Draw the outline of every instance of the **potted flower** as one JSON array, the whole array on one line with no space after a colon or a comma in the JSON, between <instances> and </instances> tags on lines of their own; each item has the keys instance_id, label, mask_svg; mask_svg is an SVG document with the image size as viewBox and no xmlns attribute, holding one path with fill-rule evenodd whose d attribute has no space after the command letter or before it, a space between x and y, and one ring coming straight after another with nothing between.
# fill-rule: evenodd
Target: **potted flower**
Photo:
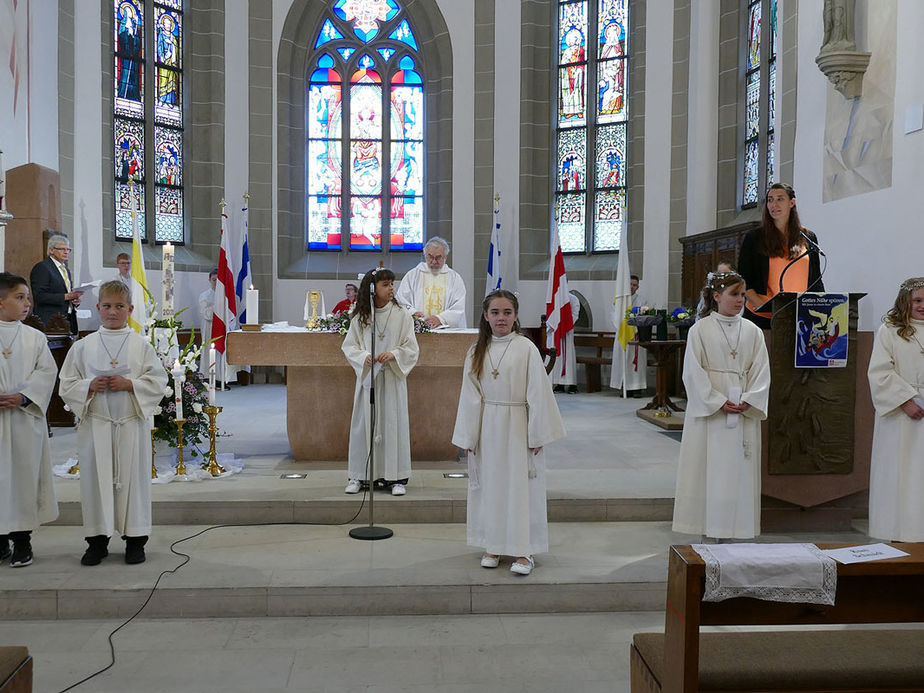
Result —
<instances>
[{"instance_id":1,"label":"potted flower","mask_svg":"<svg viewBox=\"0 0 924 693\"><path fill-rule=\"evenodd\" d=\"M647 306L636 306L626 311L627 324L636 328L637 332L637 337L639 342L649 342L652 338L652 328L657 325L663 320L663 316L658 314L655 308Z\"/></svg>"},{"instance_id":2,"label":"potted flower","mask_svg":"<svg viewBox=\"0 0 924 693\"><path fill-rule=\"evenodd\" d=\"M676 328L680 339L685 339L690 326L695 323L695 314L693 309L682 306L679 306L672 311L667 316L667 320L672 326Z\"/></svg>"}]
</instances>

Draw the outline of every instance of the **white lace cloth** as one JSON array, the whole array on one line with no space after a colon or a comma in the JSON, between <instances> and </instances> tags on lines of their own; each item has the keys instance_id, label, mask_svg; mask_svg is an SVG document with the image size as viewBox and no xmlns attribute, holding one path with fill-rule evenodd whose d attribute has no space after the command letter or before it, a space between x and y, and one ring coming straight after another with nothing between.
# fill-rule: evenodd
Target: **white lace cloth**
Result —
<instances>
[{"instance_id":1,"label":"white lace cloth","mask_svg":"<svg viewBox=\"0 0 924 693\"><path fill-rule=\"evenodd\" d=\"M769 601L834 605L837 577L837 563L811 543L787 543L771 544L739 543L724 545L695 544L691 546L703 559L706 565L703 601L715 602L738 597L748 597Z\"/></svg>"}]
</instances>

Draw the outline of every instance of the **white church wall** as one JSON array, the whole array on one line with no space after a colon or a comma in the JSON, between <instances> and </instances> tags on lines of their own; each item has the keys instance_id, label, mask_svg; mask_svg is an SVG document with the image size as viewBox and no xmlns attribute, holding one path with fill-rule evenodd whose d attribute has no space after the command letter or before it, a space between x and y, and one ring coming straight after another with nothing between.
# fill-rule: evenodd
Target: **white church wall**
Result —
<instances>
[{"instance_id":1,"label":"white church wall","mask_svg":"<svg viewBox=\"0 0 924 693\"><path fill-rule=\"evenodd\" d=\"M878 14L872 3L858 4L858 9L869 13L865 21L858 21L857 27L866 26L873 43L867 43L867 36L858 36L858 49L872 51L895 51L895 87L892 184L887 188L826 203L822 195L825 120L817 115L826 112L826 104L833 87L815 65L814 59L823 37L822 3L802 3L799 16L799 77L794 172L794 181L800 215L804 224L818 233L820 242L828 257L825 285L829 291L851 290L869 293L860 303L860 330L875 330L885 312L891 307L900 281L907 277L924 275L920 242L920 185L924 178L924 131L904 132L904 115L907 108L924 104L924 84L920 79L920 66L924 60L924 49L916 29L924 24L924 4L913 0L899 0L896 4L896 37L876 33Z\"/></svg>"}]
</instances>

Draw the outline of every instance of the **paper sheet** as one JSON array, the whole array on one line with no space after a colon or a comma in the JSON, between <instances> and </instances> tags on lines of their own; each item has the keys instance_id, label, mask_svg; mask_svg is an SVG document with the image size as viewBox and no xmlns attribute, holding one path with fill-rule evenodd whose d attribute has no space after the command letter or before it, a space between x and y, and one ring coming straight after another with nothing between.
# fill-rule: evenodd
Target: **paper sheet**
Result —
<instances>
[{"instance_id":1,"label":"paper sheet","mask_svg":"<svg viewBox=\"0 0 924 693\"><path fill-rule=\"evenodd\" d=\"M381 362L374 363L372 368L366 375L363 380L362 384L364 389L370 389L372 385L373 378L377 377L383 366Z\"/></svg>"},{"instance_id":2,"label":"paper sheet","mask_svg":"<svg viewBox=\"0 0 924 693\"><path fill-rule=\"evenodd\" d=\"M908 556L909 554L885 543L878 543L866 545L823 550L823 553L843 564L848 564L873 561L878 560Z\"/></svg>"}]
</instances>

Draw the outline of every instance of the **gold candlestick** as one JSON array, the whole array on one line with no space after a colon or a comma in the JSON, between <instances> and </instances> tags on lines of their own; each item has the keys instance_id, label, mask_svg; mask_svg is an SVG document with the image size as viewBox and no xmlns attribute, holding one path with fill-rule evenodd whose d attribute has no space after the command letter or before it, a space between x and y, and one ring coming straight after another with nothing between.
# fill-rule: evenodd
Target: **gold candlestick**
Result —
<instances>
[{"instance_id":1,"label":"gold candlestick","mask_svg":"<svg viewBox=\"0 0 924 693\"><path fill-rule=\"evenodd\" d=\"M70 475L74 475L78 474L80 470L79 467L79 460L77 463L69 468L68 473Z\"/></svg>"},{"instance_id":2,"label":"gold candlestick","mask_svg":"<svg viewBox=\"0 0 924 693\"><path fill-rule=\"evenodd\" d=\"M209 417L209 426L210 446L207 463L203 463L202 466L211 476L216 477L226 472L224 468L217 463L216 446L215 447L217 430L216 417L223 409L222 407L213 405L203 406L203 411L207 413Z\"/></svg>"},{"instance_id":3,"label":"gold candlestick","mask_svg":"<svg viewBox=\"0 0 924 693\"><path fill-rule=\"evenodd\" d=\"M185 424L185 419L176 419L178 434L177 440L178 460L176 471L176 476L184 476L188 473L184 462L183 450L184 448L183 429L183 425Z\"/></svg>"},{"instance_id":4,"label":"gold candlestick","mask_svg":"<svg viewBox=\"0 0 924 693\"><path fill-rule=\"evenodd\" d=\"M151 429L151 479L157 479L158 477L156 467L154 463L155 450L154 449L154 435L158 429L156 427Z\"/></svg>"}]
</instances>

